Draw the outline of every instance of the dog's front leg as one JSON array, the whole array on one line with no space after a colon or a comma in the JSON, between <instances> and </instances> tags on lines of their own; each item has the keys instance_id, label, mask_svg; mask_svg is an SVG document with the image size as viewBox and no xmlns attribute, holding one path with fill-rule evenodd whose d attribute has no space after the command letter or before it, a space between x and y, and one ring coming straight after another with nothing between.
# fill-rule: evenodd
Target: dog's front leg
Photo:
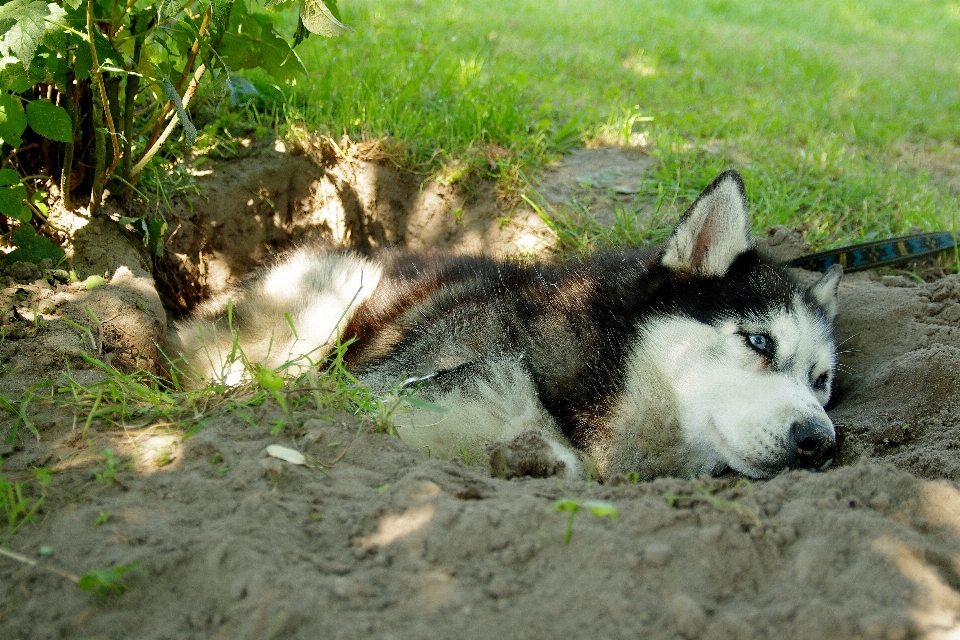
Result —
<instances>
[{"instance_id":1,"label":"dog's front leg","mask_svg":"<svg viewBox=\"0 0 960 640\"><path fill-rule=\"evenodd\" d=\"M494 475L500 477L559 475L571 479L583 477L583 467L578 455L541 402L533 379L521 356L499 355L474 360L407 381L406 386L421 403L412 403L395 416L396 430L403 441L429 455L447 459L460 458L470 464L490 464ZM389 363L383 363L370 373L371 378L383 378Z\"/></svg>"},{"instance_id":2,"label":"dog's front leg","mask_svg":"<svg viewBox=\"0 0 960 640\"><path fill-rule=\"evenodd\" d=\"M579 455L567 444L563 444L553 439L547 434L530 430L522 433L511 440L492 443L487 446L492 476L508 479L521 476L537 477L547 477L556 475L569 480L579 480L583 478L583 465Z\"/></svg>"}]
</instances>

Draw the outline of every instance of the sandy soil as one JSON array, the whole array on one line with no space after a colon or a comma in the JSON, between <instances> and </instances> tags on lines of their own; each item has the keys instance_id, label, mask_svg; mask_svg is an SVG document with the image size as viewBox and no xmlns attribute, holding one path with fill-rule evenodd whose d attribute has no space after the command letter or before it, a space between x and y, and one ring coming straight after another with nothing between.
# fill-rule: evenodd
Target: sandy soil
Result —
<instances>
[{"instance_id":1,"label":"sandy soil","mask_svg":"<svg viewBox=\"0 0 960 640\"><path fill-rule=\"evenodd\" d=\"M7 548L74 574L119 564L138 563L124 578L128 590L101 603L60 576L0 557L0 638L552 638L564 636L611 638L948 638L960 635L960 275L922 284L904 277L863 274L843 278L839 324L843 367L830 413L841 434L840 457L826 473L789 472L767 482L747 482L737 477L573 484L550 479L498 480L483 468L426 458L354 416L306 410L296 413L296 428L272 437L271 424L282 415L271 402L219 418L187 438L158 426L141 430L92 429L86 443L69 410L38 402L27 410L43 437L39 442L23 427L14 442L0 445L4 479L25 479L33 466L56 468L42 515L2 542ZM303 186L279 169L273 182L260 182L252 160L231 168L239 182L182 219L164 270L190 285L158 287L172 308L216 289L211 280L236 278L274 248L310 235L361 245L426 242L462 249L476 241L496 251L516 251L518 238L549 238L530 212L514 212L509 223L498 222L496 200L465 201L441 185L400 188L412 179L373 161L314 164L272 150L284 161L316 176L302 196L277 197L285 185ZM152 343L162 344L166 321L143 260L122 233L115 242L127 270L107 267L108 284L89 291L76 285L52 284L25 266L6 271L3 301L2 393L12 399L42 375L61 377L65 357L75 378L89 384L103 376L77 355L93 352L119 366L153 362ZM333 194L350 173L378 179L349 183L357 201L353 214L369 224L371 209L393 198L408 222L379 226L383 238L343 223L343 197ZM566 545L567 514L551 509L560 498L609 501L617 519L577 513ZM105 445L130 458L113 483L94 480ZM245 189L244 232L237 232L220 208ZM781 228L767 240L785 258L802 250L795 234ZM265 454L271 443L302 450L311 465L296 466ZM583 164L602 189L610 187L603 166L592 169ZM440 219L425 237L410 220ZM0 415L0 436L12 428L13 416ZM421 205L432 188L439 194L432 209ZM579 171L576 157L555 173ZM615 179L634 180L632 164ZM463 209L460 224L442 216ZM619 171L628 160L610 151ZM80 246L73 258L79 264L88 252Z\"/></svg>"}]
</instances>

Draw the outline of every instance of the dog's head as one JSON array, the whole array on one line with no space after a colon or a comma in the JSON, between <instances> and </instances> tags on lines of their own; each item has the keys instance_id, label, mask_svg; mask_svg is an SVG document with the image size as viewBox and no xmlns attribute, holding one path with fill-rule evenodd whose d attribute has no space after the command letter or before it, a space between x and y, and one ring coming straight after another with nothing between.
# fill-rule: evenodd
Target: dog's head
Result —
<instances>
[{"instance_id":1,"label":"dog's head","mask_svg":"<svg viewBox=\"0 0 960 640\"><path fill-rule=\"evenodd\" d=\"M659 262L667 271L669 310L649 325L644 341L657 354L664 377L673 388L683 438L702 455L704 472L716 472L727 466L751 477L769 477L786 468L823 468L836 454L835 428L823 408L830 398L836 361L833 321L837 313L837 291L842 270L836 266L809 288L802 287L777 265L756 252L750 236L746 197L741 176L732 170L715 178L681 219L663 249Z\"/></svg>"}]
</instances>

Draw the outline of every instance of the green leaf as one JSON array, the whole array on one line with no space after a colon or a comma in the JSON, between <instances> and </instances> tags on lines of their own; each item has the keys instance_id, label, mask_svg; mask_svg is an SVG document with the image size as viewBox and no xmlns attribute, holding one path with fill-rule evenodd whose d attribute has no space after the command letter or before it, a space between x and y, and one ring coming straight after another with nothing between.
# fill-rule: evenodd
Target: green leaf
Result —
<instances>
[{"instance_id":1,"label":"green leaf","mask_svg":"<svg viewBox=\"0 0 960 640\"><path fill-rule=\"evenodd\" d=\"M246 13L242 3L236 2L231 17L231 31L225 35L218 53L227 67L232 71L243 69L261 68L275 80L283 82L294 78L306 72L301 60L288 43L275 30L270 16L262 13Z\"/></svg>"},{"instance_id":2,"label":"green leaf","mask_svg":"<svg viewBox=\"0 0 960 640\"><path fill-rule=\"evenodd\" d=\"M338 36L354 31L352 28L342 23L335 14L336 8L335 2L330 2L331 7L323 0L300 0L300 18L305 27L312 33L328 37Z\"/></svg>"},{"instance_id":3,"label":"green leaf","mask_svg":"<svg viewBox=\"0 0 960 640\"><path fill-rule=\"evenodd\" d=\"M582 506L586 507L595 517L608 517L612 520L616 520L619 514L618 509L612 504L606 501L594 500L589 500L582 503Z\"/></svg>"},{"instance_id":4,"label":"green leaf","mask_svg":"<svg viewBox=\"0 0 960 640\"><path fill-rule=\"evenodd\" d=\"M20 177L16 170L12 169L2 169L0 172L0 186L5 186L21 182L20 181Z\"/></svg>"},{"instance_id":5,"label":"green leaf","mask_svg":"<svg viewBox=\"0 0 960 640\"><path fill-rule=\"evenodd\" d=\"M9 90L13 93L18 94L27 91L32 85L31 81L25 75L14 78L10 83Z\"/></svg>"},{"instance_id":6,"label":"green leaf","mask_svg":"<svg viewBox=\"0 0 960 640\"><path fill-rule=\"evenodd\" d=\"M260 385L267 390L275 394L284 387L284 379L272 369L268 367L258 366L255 378Z\"/></svg>"},{"instance_id":7,"label":"green leaf","mask_svg":"<svg viewBox=\"0 0 960 640\"><path fill-rule=\"evenodd\" d=\"M298 47L310 34L310 32L306 28L301 18L298 15L298 24L294 34L293 43L294 48Z\"/></svg>"},{"instance_id":8,"label":"green leaf","mask_svg":"<svg viewBox=\"0 0 960 640\"><path fill-rule=\"evenodd\" d=\"M103 32L98 29L94 29L94 42L97 53L99 64L103 65L109 64L123 68L123 60L122 53L114 49L112 44ZM85 39L83 47L89 50L89 44Z\"/></svg>"},{"instance_id":9,"label":"green leaf","mask_svg":"<svg viewBox=\"0 0 960 640\"><path fill-rule=\"evenodd\" d=\"M322 0L325 5L331 13L336 20L343 21L337 5L337 0Z\"/></svg>"},{"instance_id":10,"label":"green leaf","mask_svg":"<svg viewBox=\"0 0 960 640\"><path fill-rule=\"evenodd\" d=\"M76 80L81 81L89 78L92 65L92 58L89 46L82 42L74 49L75 57L74 69Z\"/></svg>"},{"instance_id":11,"label":"green leaf","mask_svg":"<svg viewBox=\"0 0 960 640\"><path fill-rule=\"evenodd\" d=\"M580 511L581 505L579 501L567 498L560 498L554 502L551 508L555 511L567 511L573 513Z\"/></svg>"},{"instance_id":12,"label":"green leaf","mask_svg":"<svg viewBox=\"0 0 960 640\"><path fill-rule=\"evenodd\" d=\"M219 42L229 25L229 19L235 0L212 0L211 31L211 40L215 43Z\"/></svg>"},{"instance_id":13,"label":"green leaf","mask_svg":"<svg viewBox=\"0 0 960 640\"><path fill-rule=\"evenodd\" d=\"M40 467L42 468L34 468L32 472L34 476L42 487L46 487L50 485L52 481L52 477L53 473L52 469Z\"/></svg>"},{"instance_id":14,"label":"green leaf","mask_svg":"<svg viewBox=\"0 0 960 640\"><path fill-rule=\"evenodd\" d=\"M88 40L76 38L76 46L74 50L76 58L73 68L77 80L84 80L90 77L93 63ZM122 55L113 49L110 42L99 29L94 29L94 43L100 65L111 64L122 67ZM70 42L74 43L74 37L71 33Z\"/></svg>"},{"instance_id":15,"label":"green leaf","mask_svg":"<svg viewBox=\"0 0 960 640\"><path fill-rule=\"evenodd\" d=\"M164 237L168 226L164 218L158 217L147 220L147 232L144 239L145 244L150 252L157 257L163 256Z\"/></svg>"},{"instance_id":16,"label":"green leaf","mask_svg":"<svg viewBox=\"0 0 960 640\"><path fill-rule=\"evenodd\" d=\"M91 275L84 281L84 285L87 290L91 290L100 286L104 285L106 282L103 276L97 275Z\"/></svg>"},{"instance_id":17,"label":"green leaf","mask_svg":"<svg viewBox=\"0 0 960 640\"><path fill-rule=\"evenodd\" d=\"M63 250L58 246L45 237L38 235L31 225L25 224L13 232L13 241L17 248L6 256L7 265L18 261L38 263L45 258L50 258L56 265L64 255Z\"/></svg>"},{"instance_id":18,"label":"green leaf","mask_svg":"<svg viewBox=\"0 0 960 640\"><path fill-rule=\"evenodd\" d=\"M26 111L27 122L34 131L49 139L61 142L71 142L73 138L71 118L65 109L46 100L33 100L27 104Z\"/></svg>"},{"instance_id":19,"label":"green leaf","mask_svg":"<svg viewBox=\"0 0 960 640\"><path fill-rule=\"evenodd\" d=\"M157 11L159 22L180 13L187 1L183 0L160 0L157 4Z\"/></svg>"},{"instance_id":20,"label":"green leaf","mask_svg":"<svg viewBox=\"0 0 960 640\"><path fill-rule=\"evenodd\" d=\"M68 35L65 29L71 22L71 16L60 6L62 2L47 4L50 14L46 18L45 30L39 42L40 50L35 55L44 52L62 53L66 51ZM58 60L62 63L66 63L65 57L56 55L47 57L46 64L49 68L51 61Z\"/></svg>"},{"instance_id":21,"label":"green leaf","mask_svg":"<svg viewBox=\"0 0 960 640\"><path fill-rule=\"evenodd\" d=\"M22 93L29 89L34 84L30 80L26 72L20 64L8 64L0 70L0 90L6 90L13 94L17 94Z\"/></svg>"},{"instance_id":22,"label":"green leaf","mask_svg":"<svg viewBox=\"0 0 960 640\"><path fill-rule=\"evenodd\" d=\"M25 187L21 184L17 184L13 186L8 186L0 188L0 213L18 220L22 218L23 200L28 196Z\"/></svg>"},{"instance_id":23,"label":"green leaf","mask_svg":"<svg viewBox=\"0 0 960 640\"><path fill-rule=\"evenodd\" d=\"M139 565L135 564L117 565L110 568L93 570L81 576L77 584L80 590L94 593L101 602L112 592L118 594L123 592L127 587L121 580L123 575Z\"/></svg>"},{"instance_id":24,"label":"green leaf","mask_svg":"<svg viewBox=\"0 0 960 640\"><path fill-rule=\"evenodd\" d=\"M0 7L0 24L7 25L12 18L13 24L7 28L0 39L0 52L4 56L15 55L19 60L25 69L29 69L38 45L41 39L47 31L62 31L61 27L53 23L62 21L67 11L55 3L46 3L41 0L14 0Z\"/></svg>"},{"instance_id":25,"label":"green leaf","mask_svg":"<svg viewBox=\"0 0 960 640\"><path fill-rule=\"evenodd\" d=\"M48 216L48 207L46 203L46 199L48 195L45 191L37 190L29 198L31 204L44 216Z\"/></svg>"},{"instance_id":26,"label":"green leaf","mask_svg":"<svg viewBox=\"0 0 960 640\"><path fill-rule=\"evenodd\" d=\"M566 511L572 513L576 513L585 508L595 517L608 517L612 520L616 520L619 514L618 509L612 504L606 501L596 500L586 500L582 501L568 498L559 498L552 504L551 509L555 511Z\"/></svg>"},{"instance_id":27,"label":"green leaf","mask_svg":"<svg viewBox=\"0 0 960 640\"><path fill-rule=\"evenodd\" d=\"M10 145L15 148L19 147L21 143L21 137L26 128L27 120L20 102L16 97L8 93L0 95L0 141Z\"/></svg>"}]
</instances>

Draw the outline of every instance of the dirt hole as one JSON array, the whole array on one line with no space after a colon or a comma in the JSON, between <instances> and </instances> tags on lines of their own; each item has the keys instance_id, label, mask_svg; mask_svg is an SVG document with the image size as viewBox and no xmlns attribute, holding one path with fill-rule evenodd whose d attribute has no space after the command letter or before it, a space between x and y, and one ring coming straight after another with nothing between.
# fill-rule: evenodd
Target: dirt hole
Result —
<instances>
[{"instance_id":1,"label":"dirt hole","mask_svg":"<svg viewBox=\"0 0 960 640\"><path fill-rule=\"evenodd\" d=\"M157 261L154 269L163 297L175 312L182 313L204 298L218 294L280 251L308 242L325 242L367 253L390 246L414 250L439 249L507 255L542 255L553 252L557 240L533 209L507 204L493 181L482 181L469 192L459 186L398 170L385 159L364 157L364 148L352 148L345 157L320 158L318 163L302 152L289 152L281 142L261 145L242 158L221 164L214 170L196 176L202 195L182 200L174 209L164 257Z\"/></svg>"}]
</instances>

